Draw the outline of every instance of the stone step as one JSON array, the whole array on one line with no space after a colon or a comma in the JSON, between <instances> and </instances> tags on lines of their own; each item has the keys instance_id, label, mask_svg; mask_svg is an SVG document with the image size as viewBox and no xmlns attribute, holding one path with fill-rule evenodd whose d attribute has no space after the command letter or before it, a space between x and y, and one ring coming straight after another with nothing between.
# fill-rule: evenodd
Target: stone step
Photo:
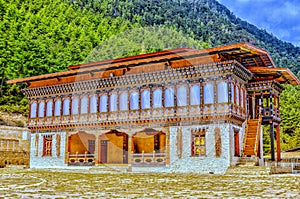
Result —
<instances>
[{"instance_id":1,"label":"stone step","mask_svg":"<svg viewBox=\"0 0 300 199\"><path fill-rule=\"evenodd\" d=\"M106 165L108 166L96 165L98 166L94 166L89 169L90 172L99 173L126 173L131 170L130 169L129 166L125 165L127 166L116 166Z\"/></svg>"},{"instance_id":2,"label":"stone step","mask_svg":"<svg viewBox=\"0 0 300 199\"><path fill-rule=\"evenodd\" d=\"M227 169L226 174L227 175L269 175L270 173L270 167L261 166L245 165L240 165L236 166L231 166Z\"/></svg>"}]
</instances>

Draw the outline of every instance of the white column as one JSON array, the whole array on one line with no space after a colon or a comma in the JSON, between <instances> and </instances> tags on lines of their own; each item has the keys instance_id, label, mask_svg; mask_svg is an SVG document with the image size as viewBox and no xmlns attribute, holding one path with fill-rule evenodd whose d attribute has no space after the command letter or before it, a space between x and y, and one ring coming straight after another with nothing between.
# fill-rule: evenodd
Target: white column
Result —
<instances>
[{"instance_id":1,"label":"white column","mask_svg":"<svg viewBox=\"0 0 300 199\"><path fill-rule=\"evenodd\" d=\"M56 144L56 134L55 134L53 135L52 136L52 149L51 147L52 153L51 151L52 157L57 157Z\"/></svg>"},{"instance_id":2,"label":"white column","mask_svg":"<svg viewBox=\"0 0 300 199\"><path fill-rule=\"evenodd\" d=\"M38 150L38 157L42 157L43 153L42 155L43 151L43 138L44 138L41 134L39 137L38 144L38 148L35 150Z\"/></svg>"}]
</instances>

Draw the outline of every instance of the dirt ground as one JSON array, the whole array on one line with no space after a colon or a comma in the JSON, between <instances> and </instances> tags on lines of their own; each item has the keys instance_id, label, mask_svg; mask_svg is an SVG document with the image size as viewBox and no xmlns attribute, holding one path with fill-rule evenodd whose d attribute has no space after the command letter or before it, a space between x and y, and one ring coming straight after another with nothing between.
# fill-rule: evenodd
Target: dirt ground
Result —
<instances>
[{"instance_id":1,"label":"dirt ground","mask_svg":"<svg viewBox=\"0 0 300 199\"><path fill-rule=\"evenodd\" d=\"M84 198L300 198L300 175L217 175L213 174L209 175L204 175L189 173L182 174L174 173L148 173L144 174L138 173L118 173L110 174L87 171L71 170L47 170L25 169L5 169L0 169L0 198Z\"/></svg>"}]
</instances>

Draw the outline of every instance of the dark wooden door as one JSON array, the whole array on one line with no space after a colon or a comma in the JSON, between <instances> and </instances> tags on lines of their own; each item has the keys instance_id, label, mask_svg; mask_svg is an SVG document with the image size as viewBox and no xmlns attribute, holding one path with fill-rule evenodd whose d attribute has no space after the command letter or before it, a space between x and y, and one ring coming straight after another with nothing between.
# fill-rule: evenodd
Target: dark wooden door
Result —
<instances>
[{"instance_id":1,"label":"dark wooden door","mask_svg":"<svg viewBox=\"0 0 300 199\"><path fill-rule=\"evenodd\" d=\"M239 139L239 132L237 131L234 132L234 136L235 150L235 156L240 156L240 152Z\"/></svg>"},{"instance_id":2,"label":"dark wooden door","mask_svg":"<svg viewBox=\"0 0 300 199\"><path fill-rule=\"evenodd\" d=\"M107 151L108 145L108 140L103 140L101 141L100 152L100 163L104 164L107 163L107 155L108 149Z\"/></svg>"}]
</instances>

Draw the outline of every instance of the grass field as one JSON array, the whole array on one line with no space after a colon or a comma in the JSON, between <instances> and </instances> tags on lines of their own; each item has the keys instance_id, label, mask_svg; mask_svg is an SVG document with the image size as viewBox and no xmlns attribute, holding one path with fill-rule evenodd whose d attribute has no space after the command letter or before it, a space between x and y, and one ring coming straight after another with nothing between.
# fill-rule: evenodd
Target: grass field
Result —
<instances>
[{"instance_id":1,"label":"grass field","mask_svg":"<svg viewBox=\"0 0 300 199\"><path fill-rule=\"evenodd\" d=\"M161 173L149 173L151 174L131 173L126 174L122 173L107 174L88 171L70 170L44 170L22 169L0 169L0 198L300 198L300 175L204 175L188 173L189 174Z\"/></svg>"}]
</instances>

